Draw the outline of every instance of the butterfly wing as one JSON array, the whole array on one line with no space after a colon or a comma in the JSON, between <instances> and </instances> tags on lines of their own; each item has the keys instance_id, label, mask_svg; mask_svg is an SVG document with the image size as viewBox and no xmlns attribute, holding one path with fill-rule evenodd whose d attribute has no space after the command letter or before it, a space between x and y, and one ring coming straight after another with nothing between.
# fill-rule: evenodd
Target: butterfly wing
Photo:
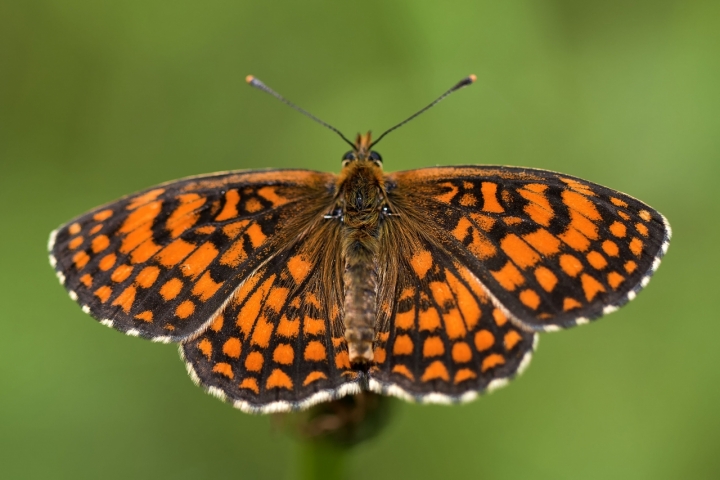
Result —
<instances>
[{"instance_id":1,"label":"butterfly wing","mask_svg":"<svg viewBox=\"0 0 720 480\"><path fill-rule=\"evenodd\" d=\"M247 278L209 328L196 338L186 342L180 347L191 377L213 394L247 412L262 413L295 410L360 391L361 372L351 369L342 327L342 276L340 252L340 222L324 220L318 223L305 238L280 252L254 274Z\"/></svg>"},{"instance_id":2,"label":"butterfly wing","mask_svg":"<svg viewBox=\"0 0 720 480\"><path fill-rule=\"evenodd\" d=\"M421 224L481 282L492 299L510 318L529 329L550 330L579 324L613 311L631 299L646 285L668 247L670 236L669 224L661 214L638 200L616 191L577 178L542 170L508 167L481 166L431 168L388 174L388 200L399 215Z\"/></svg>"},{"instance_id":3,"label":"butterfly wing","mask_svg":"<svg viewBox=\"0 0 720 480\"><path fill-rule=\"evenodd\" d=\"M158 341L181 341L201 330L232 295L240 283L271 258L279 248L299 236L332 205L335 175L304 170L268 170L264 171L238 171L184 179L159 186L95 209L62 226L52 233L49 242L50 260L61 282L85 311L103 323L131 335L138 335Z\"/></svg>"},{"instance_id":4,"label":"butterfly wing","mask_svg":"<svg viewBox=\"0 0 720 480\"><path fill-rule=\"evenodd\" d=\"M391 290L380 296L385 308L382 312L374 350L375 365L369 370L370 379L369 388L377 392L397 396L407 400L431 403L446 403L471 400L480 392L504 385L529 363L537 335L517 327L492 302L484 287L467 266L451 254L433 238L414 228L423 224L408 223L401 210L384 227L380 257L386 283L392 285ZM409 252L398 258L396 251Z\"/></svg>"}]
</instances>

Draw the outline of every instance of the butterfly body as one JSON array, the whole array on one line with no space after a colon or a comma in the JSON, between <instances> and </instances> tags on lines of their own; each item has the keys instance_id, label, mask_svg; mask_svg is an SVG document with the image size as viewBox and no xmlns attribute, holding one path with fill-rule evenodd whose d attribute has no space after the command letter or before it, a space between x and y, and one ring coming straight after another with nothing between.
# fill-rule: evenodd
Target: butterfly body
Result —
<instances>
[{"instance_id":1,"label":"butterfly body","mask_svg":"<svg viewBox=\"0 0 720 480\"><path fill-rule=\"evenodd\" d=\"M370 139L370 133L366 135L358 135L355 148L344 165L338 181L339 210L341 214L338 220L342 222L342 246L344 301L344 315L345 337L348 343L349 359L351 363L369 362L373 360L372 344L376 336L378 273L378 257L380 238L380 222L384 220L384 210L387 206L385 189L381 166L368 158Z\"/></svg>"}]
</instances>

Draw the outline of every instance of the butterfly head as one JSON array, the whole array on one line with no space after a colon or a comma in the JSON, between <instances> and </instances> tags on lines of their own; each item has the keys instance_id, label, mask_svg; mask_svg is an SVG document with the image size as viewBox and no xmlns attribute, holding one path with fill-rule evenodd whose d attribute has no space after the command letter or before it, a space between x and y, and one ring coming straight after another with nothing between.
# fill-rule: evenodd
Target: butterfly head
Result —
<instances>
[{"instance_id":1,"label":"butterfly head","mask_svg":"<svg viewBox=\"0 0 720 480\"><path fill-rule=\"evenodd\" d=\"M358 134L352 150L343 155L342 162L342 166L346 167L355 162L369 161L374 163L378 167L382 168L382 158L380 154L370 149L372 144L371 139L371 134L369 131L366 135Z\"/></svg>"}]
</instances>

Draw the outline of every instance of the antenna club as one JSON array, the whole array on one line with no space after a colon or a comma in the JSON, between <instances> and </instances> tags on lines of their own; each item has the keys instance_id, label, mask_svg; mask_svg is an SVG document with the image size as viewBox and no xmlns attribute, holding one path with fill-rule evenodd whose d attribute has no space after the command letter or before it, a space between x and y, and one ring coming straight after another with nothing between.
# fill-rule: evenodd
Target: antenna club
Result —
<instances>
[{"instance_id":1,"label":"antenna club","mask_svg":"<svg viewBox=\"0 0 720 480\"><path fill-rule=\"evenodd\" d=\"M470 74L468 77L473 84L477 79L477 76L474 74Z\"/></svg>"},{"instance_id":2,"label":"antenna club","mask_svg":"<svg viewBox=\"0 0 720 480\"><path fill-rule=\"evenodd\" d=\"M354 147L354 144L343 135L339 130L323 121L289 101L259 80L252 75L248 75L245 79L248 84L274 97L292 108L316 122L333 131L341 137L345 142Z\"/></svg>"},{"instance_id":3,"label":"antenna club","mask_svg":"<svg viewBox=\"0 0 720 480\"><path fill-rule=\"evenodd\" d=\"M431 103L403 121L382 133L378 138L369 145L368 149L375 145L389 133L395 130L413 119L429 109L441 101L454 92L472 84L476 79L476 75L472 74L461 80Z\"/></svg>"}]
</instances>

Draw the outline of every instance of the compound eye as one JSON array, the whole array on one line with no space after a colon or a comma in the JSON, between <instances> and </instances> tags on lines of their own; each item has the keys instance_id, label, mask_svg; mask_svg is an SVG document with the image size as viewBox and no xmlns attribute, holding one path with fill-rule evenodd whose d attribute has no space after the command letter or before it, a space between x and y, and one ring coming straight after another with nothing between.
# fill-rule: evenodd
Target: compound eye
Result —
<instances>
[{"instance_id":1,"label":"compound eye","mask_svg":"<svg viewBox=\"0 0 720 480\"><path fill-rule=\"evenodd\" d=\"M348 151L350 152L345 153L342 158L342 167L346 166L352 161L356 160L356 157L354 152L352 151Z\"/></svg>"},{"instance_id":2,"label":"compound eye","mask_svg":"<svg viewBox=\"0 0 720 480\"><path fill-rule=\"evenodd\" d=\"M383 164L382 163L382 158L380 154L374 151L371 151L369 155L369 159L379 165Z\"/></svg>"}]
</instances>

